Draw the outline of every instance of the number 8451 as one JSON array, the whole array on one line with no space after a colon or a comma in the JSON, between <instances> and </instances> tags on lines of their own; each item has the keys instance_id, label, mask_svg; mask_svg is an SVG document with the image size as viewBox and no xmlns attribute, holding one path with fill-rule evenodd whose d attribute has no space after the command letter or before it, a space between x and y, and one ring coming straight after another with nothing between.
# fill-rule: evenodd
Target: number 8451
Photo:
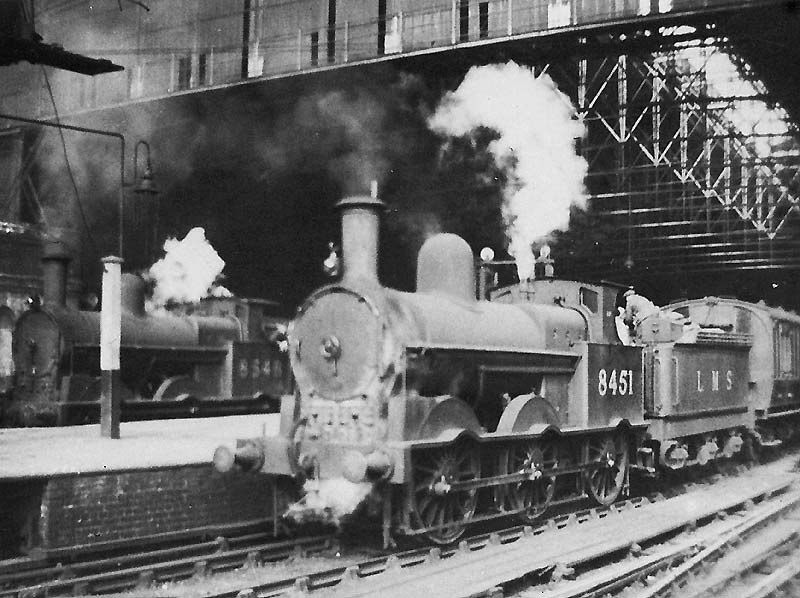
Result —
<instances>
[{"instance_id":1,"label":"number 8451","mask_svg":"<svg viewBox=\"0 0 800 598\"><path fill-rule=\"evenodd\" d=\"M626 369L620 370L613 369L609 371L605 369L600 369L598 373L598 381L597 388L600 396L605 396L609 394L613 396L622 395L633 395L634 391L633 370Z\"/></svg>"}]
</instances>

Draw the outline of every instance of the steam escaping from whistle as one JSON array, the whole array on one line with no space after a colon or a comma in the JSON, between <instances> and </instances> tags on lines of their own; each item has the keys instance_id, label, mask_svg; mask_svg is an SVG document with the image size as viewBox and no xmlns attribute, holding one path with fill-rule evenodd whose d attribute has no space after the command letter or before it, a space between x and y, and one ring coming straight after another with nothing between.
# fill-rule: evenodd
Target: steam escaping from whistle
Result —
<instances>
[{"instance_id":1,"label":"steam escaping from whistle","mask_svg":"<svg viewBox=\"0 0 800 598\"><path fill-rule=\"evenodd\" d=\"M302 499L290 506L284 516L299 524L315 521L334 525L338 527L346 516L352 514L367 497L373 488L372 484L367 482L355 483L343 478L334 478L321 480L307 480L303 488L305 494Z\"/></svg>"},{"instance_id":2,"label":"steam escaping from whistle","mask_svg":"<svg viewBox=\"0 0 800 598\"><path fill-rule=\"evenodd\" d=\"M171 237L164 242L165 256L150 267L145 277L154 283L153 294L148 307L157 309L171 303L195 302L205 297L212 296L220 297L231 296L230 291L217 284L225 265L224 261L206 239L204 228L198 227L190 230L181 241Z\"/></svg>"},{"instance_id":3,"label":"steam escaping from whistle","mask_svg":"<svg viewBox=\"0 0 800 598\"><path fill-rule=\"evenodd\" d=\"M506 169L509 175L503 193L503 213L509 245L508 251L515 259L520 280L532 279L535 260L530 246L554 230L568 228L571 205L583 207L586 201L586 193L583 182L588 169L586 161L575 153L575 140L584 135L584 126L567 96L561 92L547 74L535 75L530 68L510 62L506 64L472 67L456 90L447 94L427 124L433 131L453 137L471 135L481 128L493 129L500 137L489 144L488 149L498 167Z\"/></svg>"}]
</instances>

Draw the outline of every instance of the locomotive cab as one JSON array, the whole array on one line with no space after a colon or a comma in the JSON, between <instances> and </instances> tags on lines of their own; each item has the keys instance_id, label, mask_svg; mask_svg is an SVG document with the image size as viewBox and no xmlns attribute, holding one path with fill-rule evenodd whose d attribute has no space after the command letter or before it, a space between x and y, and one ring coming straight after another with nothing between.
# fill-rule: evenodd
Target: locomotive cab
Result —
<instances>
[{"instance_id":1,"label":"locomotive cab","mask_svg":"<svg viewBox=\"0 0 800 598\"><path fill-rule=\"evenodd\" d=\"M616 343L620 342L615 322L617 311L616 307L620 291L623 287L614 283L594 284L569 280L545 277L497 289L490 292L489 299L495 302L521 304L528 303L538 305L553 305L579 312L585 321L586 330L585 339L591 342L603 342Z\"/></svg>"}]
</instances>

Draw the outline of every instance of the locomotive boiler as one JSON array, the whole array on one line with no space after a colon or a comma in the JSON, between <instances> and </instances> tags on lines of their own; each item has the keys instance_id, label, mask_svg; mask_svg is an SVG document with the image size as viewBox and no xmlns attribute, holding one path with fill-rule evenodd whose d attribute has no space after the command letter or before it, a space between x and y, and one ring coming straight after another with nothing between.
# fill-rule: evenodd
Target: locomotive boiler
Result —
<instances>
[{"instance_id":1,"label":"locomotive boiler","mask_svg":"<svg viewBox=\"0 0 800 598\"><path fill-rule=\"evenodd\" d=\"M231 298L206 300L191 306L181 306L180 311L150 314L145 311L145 281L137 275L125 273L122 280L121 371L124 419L158 418L173 415L181 416L270 410L284 392L291 392L291 379L285 356L275 339L281 320L273 315L274 305L269 302ZM65 286L68 256L57 249L46 254L43 261L44 283L43 300L18 318L13 332L13 352L15 383L11 401L5 411L5 425L60 425L98 420L100 390L100 312L75 309L65 304Z\"/></svg>"},{"instance_id":2,"label":"locomotive boiler","mask_svg":"<svg viewBox=\"0 0 800 598\"><path fill-rule=\"evenodd\" d=\"M460 537L468 523L512 514L529 522L554 503L587 496L600 504L611 504L627 486L630 460L645 430L641 350L612 339L614 301L619 288L566 282L540 290L548 298L537 303L536 283L496 293L494 301L476 300L474 260L468 244L458 236L444 233L430 238L419 251L416 293L402 292L381 286L377 279L378 218L383 203L369 196L341 200L343 278L314 292L299 309L289 329L289 354L297 386L296 396L282 399L280 436L239 441L236 453L220 446L213 459L221 472L236 466L315 480L345 479L354 484L372 484L383 505L384 535L424 536L435 543L449 543ZM556 478L566 492L557 492Z\"/></svg>"}]
</instances>

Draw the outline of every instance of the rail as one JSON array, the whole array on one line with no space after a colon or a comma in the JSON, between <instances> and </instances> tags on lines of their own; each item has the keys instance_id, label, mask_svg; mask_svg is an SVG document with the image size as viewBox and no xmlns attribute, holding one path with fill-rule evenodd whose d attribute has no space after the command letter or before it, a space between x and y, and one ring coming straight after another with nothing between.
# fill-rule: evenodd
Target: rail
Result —
<instances>
[{"instance_id":1,"label":"rail","mask_svg":"<svg viewBox=\"0 0 800 598\"><path fill-rule=\"evenodd\" d=\"M36 598L42 596L75 595L118 592L148 586L160 581L175 581L248 566L253 567L267 561L277 561L300 555L314 554L327 550L337 550L338 543L330 536L318 536L285 541L271 541L266 533L228 538L221 537L210 541L61 565L33 567L18 572L0 574L0 598Z\"/></svg>"}]
</instances>

